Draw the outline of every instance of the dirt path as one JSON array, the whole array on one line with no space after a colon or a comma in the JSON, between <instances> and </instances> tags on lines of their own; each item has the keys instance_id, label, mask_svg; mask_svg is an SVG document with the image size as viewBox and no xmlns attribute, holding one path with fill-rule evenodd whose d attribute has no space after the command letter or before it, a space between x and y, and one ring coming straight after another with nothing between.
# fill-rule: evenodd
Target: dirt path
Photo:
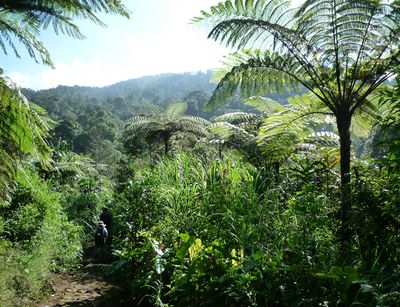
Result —
<instances>
[{"instance_id":1,"label":"dirt path","mask_svg":"<svg viewBox=\"0 0 400 307\"><path fill-rule=\"evenodd\" d=\"M106 272L109 265L105 264L97 263L96 259L86 255L82 269L70 275L65 274L61 275L60 274L54 275L51 283L52 293L46 301L38 303L36 307L73 306L102 306L106 307L121 306L129 306L127 299L122 297L122 292L118 286L110 283L106 278Z\"/></svg>"}]
</instances>

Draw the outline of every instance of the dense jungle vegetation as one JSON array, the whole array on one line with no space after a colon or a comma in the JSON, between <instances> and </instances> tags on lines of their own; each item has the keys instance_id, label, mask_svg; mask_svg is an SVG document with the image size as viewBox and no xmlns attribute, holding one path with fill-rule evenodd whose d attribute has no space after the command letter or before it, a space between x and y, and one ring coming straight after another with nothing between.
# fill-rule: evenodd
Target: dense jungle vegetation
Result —
<instances>
[{"instance_id":1,"label":"dense jungle vegetation","mask_svg":"<svg viewBox=\"0 0 400 307\"><path fill-rule=\"evenodd\" d=\"M0 306L14 306L39 300L48 292L50 273L79 270L83 252L93 238L93 231L103 206L113 213L112 244L104 249L109 266L107 272L117 279L133 306L400 306L400 218L400 75L400 2L310 0L292 11L289 3L278 0L227 0L202 13L193 21L210 27L209 37L239 49L229 57L227 67L216 72L168 74L125 81L103 88L61 86L47 90L19 89L6 75L0 77ZM97 14L101 12L129 17L129 13L119 1L0 1L0 47L17 52L12 39L18 39L34 59L52 66L50 55L37 38L42 28L53 27L56 32L82 38L73 21L77 18L85 18L100 24Z\"/></svg>"}]
</instances>

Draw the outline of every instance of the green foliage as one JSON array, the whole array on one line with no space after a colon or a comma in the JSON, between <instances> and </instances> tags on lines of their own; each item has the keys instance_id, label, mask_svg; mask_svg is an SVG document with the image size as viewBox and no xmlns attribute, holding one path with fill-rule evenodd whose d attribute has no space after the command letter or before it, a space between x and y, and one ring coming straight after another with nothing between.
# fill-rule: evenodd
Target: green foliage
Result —
<instances>
[{"instance_id":1,"label":"green foliage","mask_svg":"<svg viewBox=\"0 0 400 307\"><path fill-rule=\"evenodd\" d=\"M124 141L125 145L128 149L137 143L137 140L144 139L148 143L152 143L159 142L163 144L164 148L164 155L169 154L170 140L179 133L191 135L197 137L203 137L207 136L207 132L205 128L209 123L208 121L199 117L188 116L184 116L187 109L187 104L178 102L170 104L164 111L158 106L151 104L148 105L149 114L145 116L135 116L130 119L126 126L124 134Z\"/></svg>"},{"instance_id":2,"label":"green foliage","mask_svg":"<svg viewBox=\"0 0 400 307\"><path fill-rule=\"evenodd\" d=\"M136 300L143 299L153 304L156 300L164 304L209 306L222 305L270 305L279 302L289 305L302 297L311 304L321 302L333 294L313 279L313 272L329 270L335 259L334 224L331 218L336 209L332 202L319 194L334 185L337 178L327 171L328 166L321 167L320 174L329 173L312 183L307 176L313 176L318 164L310 165L297 175L294 171L288 182L279 187L271 186L272 180L252 166L228 157L225 161L211 161L183 155L172 160L166 158L154 168L141 173L141 177L129 178L115 207L118 233L116 240L118 253L125 266L133 267L132 277L128 274L126 278L134 280L132 290Z\"/></svg>"},{"instance_id":3,"label":"green foliage","mask_svg":"<svg viewBox=\"0 0 400 307\"><path fill-rule=\"evenodd\" d=\"M400 198L398 192L400 188L399 181L399 172L393 171L398 162L388 159L380 161L361 161L356 165L355 172L355 176L356 180L353 187L354 193L356 197L358 205L351 217L352 224L357 235L357 239L355 243L357 247L354 252L361 255L362 265L365 270L371 269L376 270L381 267L385 266L390 270L395 267L398 262L398 256L399 237L397 234L400 224L400 220L398 216ZM370 225L367 227L362 227L362 225Z\"/></svg>"},{"instance_id":4,"label":"green foliage","mask_svg":"<svg viewBox=\"0 0 400 307\"><path fill-rule=\"evenodd\" d=\"M46 115L43 109L27 101L15 84L7 78L0 76L0 163L2 167L0 171L0 204L7 196L10 189L10 184L15 176L18 166L18 162L23 155L31 154L33 159L41 163L44 168L49 168L50 148L46 140L49 135L48 132L53 123Z\"/></svg>"},{"instance_id":5,"label":"green foliage","mask_svg":"<svg viewBox=\"0 0 400 307\"><path fill-rule=\"evenodd\" d=\"M293 97L288 100L288 105L281 107L280 111L269 115L265 120L260 130L260 134L258 138L258 142L267 160L274 162L285 160L292 153L298 150L302 147L306 150L315 150L319 147L324 147L329 146L338 148L338 136L332 132L332 115L324 105L319 104L314 101L315 97L303 94L305 95Z\"/></svg>"},{"instance_id":6,"label":"green foliage","mask_svg":"<svg viewBox=\"0 0 400 307\"><path fill-rule=\"evenodd\" d=\"M286 86L290 88L302 85L316 97L317 109L321 103L334 114L340 143L340 168L342 190L340 218L342 225L337 234L343 244L343 254L352 235L348 227L349 215L352 209L351 176L351 147L350 128L355 112L368 103L370 97L378 87L395 74L395 68L400 62L400 12L398 2L359 0L354 1L338 0L321 1L311 0L303 2L299 7L290 9L290 2L281 0L228 0L211 7L209 12L201 12L201 17L195 19L195 22L210 22L212 28L208 37L239 49L229 59L226 71L210 99L208 107L213 108L223 103L225 97L230 97L240 88L242 96L261 95ZM298 144L301 140L297 138L298 133L292 135L289 130L282 129L287 133L277 150L285 153L286 147L293 151L293 143ZM296 127L299 133L302 127ZM265 129L264 134L270 133Z\"/></svg>"},{"instance_id":7,"label":"green foliage","mask_svg":"<svg viewBox=\"0 0 400 307\"><path fill-rule=\"evenodd\" d=\"M222 97L231 95L238 85L242 88L242 93L247 96L254 91L266 92L273 86L281 87L283 84L300 83L315 94L333 111L339 111L339 106L345 106L345 97L352 97L353 101L349 102L353 112L376 87L389 77L386 73L392 70L398 61L399 53L395 50L399 44L398 36L394 37L399 30L398 24L399 16L395 3L389 4L380 2L358 1L349 3L345 1L333 2L306 1L300 8L289 9L290 1L255 1L251 0L235 1L228 0L211 8L210 13L202 11L202 17L195 18L195 22L211 22L212 28L209 37L240 49L250 45L259 48L235 53L229 66L233 67L221 80L210 102L210 106L221 101ZM377 41L376 34L383 38Z\"/></svg>"},{"instance_id":8,"label":"green foliage","mask_svg":"<svg viewBox=\"0 0 400 307\"><path fill-rule=\"evenodd\" d=\"M388 164L395 168L392 170L397 173L399 163L398 163L400 155L400 144L399 140L400 130L400 93L399 76L396 77L396 85L392 87L385 87L379 94L381 111L379 115L378 125L374 128L374 133L370 141L368 150L372 157L380 159L387 157L392 162L398 162ZM400 71L398 67L396 71Z\"/></svg>"},{"instance_id":9,"label":"green foliage","mask_svg":"<svg viewBox=\"0 0 400 307\"><path fill-rule=\"evenodd\" d=\"M93 233L99 219L102 207L106 206L109 199L109 194L106 182L102 182L102 180L97 177L85 176L80 177L76 177L72 184L59 185L58 189L63 192L60 202L61 202L69 221L73 222L74 224L81 225L83 232L81 236L81 241L86 241L92 239Z\"/></svg>"},{"instance_id":10,"label":"green foliage","mask_svg":"<svg viewBox=\"0 0 400 307\"><path fill-rule=\"evenodd\" d=\"M266 163L264 157L262 157L260 149L257 145L257 137L259 133L259 129L263 122L265 117L274 112L282 110L284 108L278 103L270 98L255 96L245 100L245 104L250 106L257 110L260 113L238 112L226 113L216 117L214 119L216 123L211 124L208 128L214 135L210 141L211 144L219 144L220 158L222 158L221 149L222 145L226 147L234 148L241 152L247 159L247 160L255 165L263 167Z\"/></svg>"},{"instance_id":11,"label":"green foliage","mask_svg":"<svg viewBox=\"0 0 400 307\"><path fill-rule=\"evenodd\" d=\"M68 221L61 207L58 194L50 190L47 184L35 174L25 170L26 174L17 178L17 187L11 197L10 205L0 207L0 229L2 233L0 237L0 266L2 273L0 277L0 305L5 306L14 306L41 297L44 288L48 287L50 272L70 267L75 264L80 255L81 247L79 238L81 229ZM8 233L7 238L2 235Z\"/></svg>"},{"instance_id":12,"label":"green foliage","mask_svg":"<svg viewBox=\"0 0 400 307\"><path fill-rule=\"evenodd\" d=\"M266 95L275 92L283 92L284 88L289 91L298 89L297 84L297 78L293 77L292 73L297 71L295 60L287 56L282 56L278 54L272 54L268 51L263 52L259 50L252 51L247 49L240 52L230 55L227 59L226 63L227 67L234 67L229 70L228 68L217 74L223 75L210 100L205 109L210 111L219 105L225 103L226 99L234 94L240 85L240 93L243 98L247 98L254 95ZM299 78L306 77L300 75Z\"/></svg>"}]
</instances>

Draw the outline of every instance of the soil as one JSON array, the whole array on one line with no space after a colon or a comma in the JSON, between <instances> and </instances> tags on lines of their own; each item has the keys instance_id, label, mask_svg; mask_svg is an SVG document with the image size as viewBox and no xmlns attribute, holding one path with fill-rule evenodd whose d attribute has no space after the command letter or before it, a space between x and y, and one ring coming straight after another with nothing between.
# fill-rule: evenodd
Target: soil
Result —
<instances>
[{"instance_id":1,"label":"soil","mask_svg":"<svg viewBox=\"0 0 400 307\"><path fill-rule=\"evenodd\" d=\"M132 306L129 302L129 298L124 296L124 292L119 285L111 281L108 277L107 271L110 266L109 261L100 261L94 255L94 247L89 247L85 253L84 260L82 264L82 268L70 274L54 274L50 283L50 295L48 299L35 305L38 307L71 306L100 306L104 307L125 306Z\"/></svg>"}]
</instances>

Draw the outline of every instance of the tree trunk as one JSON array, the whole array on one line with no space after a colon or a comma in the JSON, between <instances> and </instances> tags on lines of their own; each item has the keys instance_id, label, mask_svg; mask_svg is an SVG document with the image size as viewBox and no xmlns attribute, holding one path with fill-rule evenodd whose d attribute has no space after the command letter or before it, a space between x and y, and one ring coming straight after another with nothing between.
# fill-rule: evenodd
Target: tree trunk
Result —
<instances>
[{"instance_id":1,"label":"tree trunk","mask_svg":"<svg viewBox=\"0 0 400 307\"><path fill-rule=\"evenodd\" d=\"M164 138L164 144L165 148L164 155L167 156L169 149L169 136L168 138Z\"/></svg>"},{"instance_id":2,"label":"tree trunk","mask_svg":"<svg viewBox=\"0 0 400 307\"><path fill-rule=\"evenodd\" d=\"M351 154L351 142L350 135L351 115L349 110L344 110L338 114L337 118L337 126L339 134L340 142L340 163L341 185L341 200L340 217L341 225L339 233L339 239L343 247L349 244L351 237L349 225L349 214L351 210L351 195L350 176Z\"/></svg>"}]
</instances>

